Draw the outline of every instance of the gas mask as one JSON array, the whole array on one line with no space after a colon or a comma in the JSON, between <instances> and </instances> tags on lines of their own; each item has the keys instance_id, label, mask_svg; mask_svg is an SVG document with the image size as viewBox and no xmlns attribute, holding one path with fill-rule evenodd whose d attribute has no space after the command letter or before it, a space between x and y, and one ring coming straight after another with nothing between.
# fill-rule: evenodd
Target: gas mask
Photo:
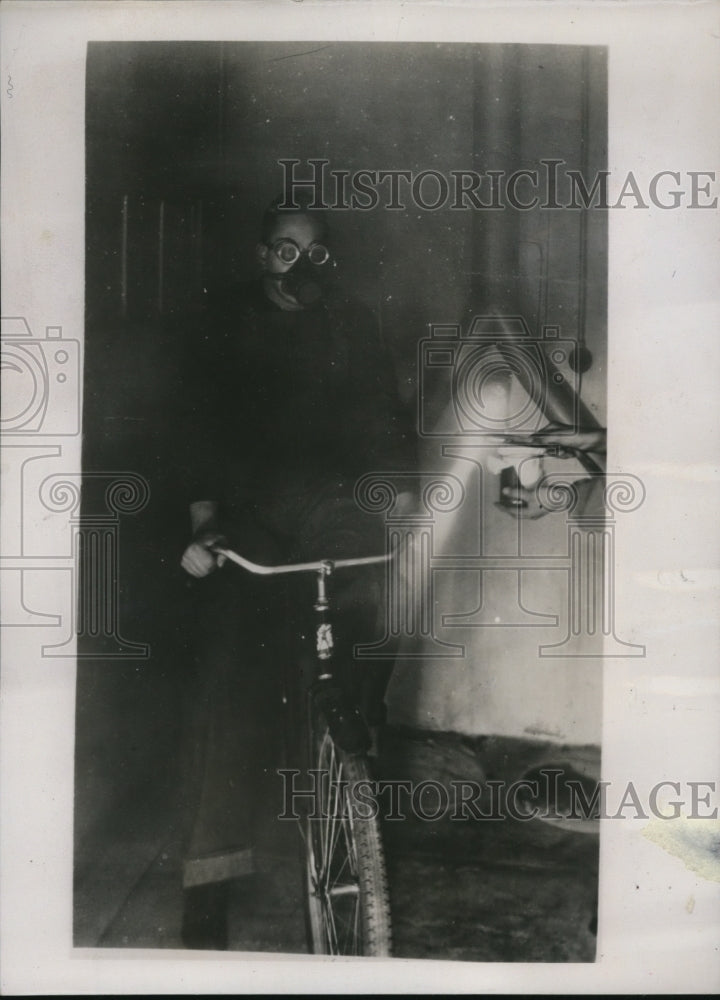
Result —
<instances>
[{"instance_id":1,"label":"gas mask","mask_svg":"<svg viewBox=\"0 0 720 1000\"><path fill-rule=\"evenodd\" d=\"M285 293L292 296L303 306L311 306L317 303L326 293L328 281L335 264L329 261L320 266L310 262L305 256L299 258L292 268L280 277L280 285Z\"/></svg>"},{"instance_id":2,"label":"gas mask","mask_svg":"<svg viewBox=\"0 0 720 1000\"><path fill-rule=\"evenodd\" d=\"M326 247L319 243L314 243L302 251L293 239L283 238L272 245L271 249L283 263L292 265L289 270L275 277L284 293L293 297L304 307L315 305L324 295L329 279L335 270L336 264Z\"/></svg>"}]
</instances>

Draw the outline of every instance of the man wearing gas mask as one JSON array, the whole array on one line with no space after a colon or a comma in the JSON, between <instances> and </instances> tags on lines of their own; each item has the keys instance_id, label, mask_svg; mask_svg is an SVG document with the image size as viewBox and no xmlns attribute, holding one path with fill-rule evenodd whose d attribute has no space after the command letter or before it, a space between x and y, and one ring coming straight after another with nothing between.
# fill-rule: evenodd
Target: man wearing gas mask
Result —
<instances>
[{"instance_id":1,"label":"man wearing gas mask","mask_svg":"<svg viewBox=\"0 0 720 1000\"><path fill-rule=\"evenodd\" d=\"M255 562L272 563L378 554L384 550L384 523L360 511L353 498L353 486L364 472L409 470L415 463L412 425L398 401L392 361L381 340L376 320L367 308L342 296L323 211L281 208L279 198L265 213L256 254L260 277L214 297L188 364L187 481L193 535L181 564L192 579L198 687L195 697L196 793L190 807L194 819L184 864L185 907L182 936L186 947L227 947L225 903L228 881L255 871L253 807L260 781L277 767L277 724L282 696L279 660L297 661L297 648L276 643L287 615L278 584L223 565L211 548L221 540ZM338 582L340 658L352 664L352 645L380 638L384 570ZM387 661L366 661L344 677L374 734L385 720L384 694L392 667ZM413 497L404 495L399 505L412 505Z\"/></svg>"}]
</instances>

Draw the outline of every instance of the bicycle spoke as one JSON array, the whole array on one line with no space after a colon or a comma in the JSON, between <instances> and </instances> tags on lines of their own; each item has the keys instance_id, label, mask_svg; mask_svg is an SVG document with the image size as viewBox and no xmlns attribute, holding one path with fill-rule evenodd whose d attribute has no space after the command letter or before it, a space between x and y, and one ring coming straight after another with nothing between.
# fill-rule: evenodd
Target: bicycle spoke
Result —
<instances>
[{"instance_id":1,"label":"bicycle spoke","mask_svg":"<svg viewBox=\"0 0 720 1000\"><path fill-rule=\"evenodd\" d=\"M335 922L335 913L332 907L325 905L324 909L327 917L330 934L331 947L335 946L331 951L332 954L339 954L337 929Z\"/></svg>"},{"instance_id":2,"label":"bicycle spoke","mask_svg":"<svg viewBox=\"0 0 720 1000\"><path fill-rule=\"evenodd\" d=\"M327 733L321 747L318 765L320 785L320 817L312 821L320 826L315 827L320 839L320 872L322 878L327 870L329 850L329 838L326 824L329 818L329 805L325 801L325 787L324 782L327 772L323 767L328 747ZM335 750L331 746L331 753Z\"/></svg>"},{"instance_id":3,"label":"bicycle spoke","mask_svg":"<svg viewBox=\"0 0 720 1000\"><path fill-rule=\"evenodd\" d=\"M319 771L316 818L307 819L305 833L307 866L306 885L314 951L334 955L389 954L388 933L382 922L387 902L380 883L380 895L368 895L375 883L366 881L377 874L377 864L367 852L377 841L377 827L373 820L365 823L365 817L356 813L351 792L357 780L366 780L362 762L357 763L336 745L325 724L317 736L312 764Z\"/></svg>"},{"instance_id":4,"label":"bicycle spoke","mask_svg":"<svg viewBox=\"0 0 720 1000\"><path fill-rule=\"evenodd\" d=\"M334 744L331 744L332 750L331 765L328 772L328 779L329 787L328 791L330 799L329 805L330 819L330 827L329 834L326 840L325 851L323 859L324 871L326 874L326 881L330 876L330 860L334 849L337 807L337 803L339 792L339 787L335 782L334 776L335 768L335 749Z\"/></svg>"},{"instance_id":5,"label":"bicycle spoke","mask_svg":"<svg viewBox=\"0 0 720 1000\"><path fill-rule=\"evenodd\" d=\"M332 887L328 887L330 893L336 892L348 885L347 881L344 885L337 886L339 882L344 870L348 864L348 858L346 854L343 860L340 868L334 878ZM352 878L352 871L351 873L350 872Z\"/></svg>"},{"instance_id":6,"label":"bicycle spoke","mask_svg":"<svg viewBox=\"0 0 720 1000\"><path fill-rule=\"evenodd\" d=\"M359 886L355 883L346 883L346 884L332 888L327 895L332 898L337 898L345 896L350 896L357 897L359 894Z\"/></svg>"},{"instance_id":7,"label":"bicycle spoke","mask_svg":"<svg viewBox=\"0 0 720 1000\"><path fill-rule=\"evenodd\" d=\"M347 823L343 823L343 830L345 838L347 856L350 860L351 870L353 877L357 877L357 859L355 847L354 822L351 809L348 814ZM348 832L348 825L351 830Z\"/></svg>"},{"instance_id":8,"label":"bicycle spoke","mask_svg":"<svg viewBox=\"0 0 720 1000\"><path fill-rule=\"evenodd\" d=\"M337 885L346 867L349 869L346 878L352 880L351 884L357 885L357 862L352 835L348 835L347 823L344 820L342 825L344 837L345 850L342 864L334 879L334 885ZM351 832L353 828L350 824Z\"/></svg>"},{"instance_id":9,"label":"bicycle spoke","mask_svg":"<svg viewBox=\"0 0 720 1000\"><path fill-rule=\"evenodd\" d=\"M333 828L334 814L334 805L332 801L335 754L334 744L330 743L330 749L331 755L329 765L325 773L321 776L321 780L327 778L327 793L328 797L327 808L327 818L324 814L322 818L323 827L323 831L325 835L323 849L323 869L326 873L329 867L330 849ZM325 746L329 742L327 734L325 740ZM326 819L329 825L326 827Z\"/></svg>"},{"instance_id":10,"label":"bicycle spoke","mask_svg":"<svg viewBox=\"0 0 720 1000\"><path fill-rule=\"evenodd\" d=\"M333 819L332 834L328 856L328 879L331 877L332 858L335 857L337 847L340 837L340 833L344 828L344 824L341 817L339 822L337 816L338 803L342 794L338 785L336 792L333 813Z\"/></svg>"}]
</instances>

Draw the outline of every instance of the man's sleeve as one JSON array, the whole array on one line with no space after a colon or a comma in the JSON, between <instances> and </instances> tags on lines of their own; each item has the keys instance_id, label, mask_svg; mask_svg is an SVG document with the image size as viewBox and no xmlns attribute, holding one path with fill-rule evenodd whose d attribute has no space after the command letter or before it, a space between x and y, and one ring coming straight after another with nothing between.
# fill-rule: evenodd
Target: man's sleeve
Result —
<instances>
[{"instance_id":1,"label":"man's sleeve","mask_svg":"<svg viewBox=\"0 0 720 1000\"><path fill-rule=\"evenodd\" d=\"M228 366L223 342L208 317L203 317L186 333L180 387L181 399L179 425L177 429L177 450L184 503L189 504L203 500L221 501L225 492L225 464L227 456L227 416L226 411Z\"/></svg>"}]
</instances>

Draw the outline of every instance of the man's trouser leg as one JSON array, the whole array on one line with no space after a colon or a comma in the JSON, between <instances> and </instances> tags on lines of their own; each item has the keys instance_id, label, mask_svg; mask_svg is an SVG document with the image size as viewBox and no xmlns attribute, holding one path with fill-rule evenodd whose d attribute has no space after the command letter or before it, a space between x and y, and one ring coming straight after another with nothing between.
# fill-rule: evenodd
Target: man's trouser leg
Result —
<instances>
[{"instance_id":1,"label":"man's trouser leg","mask_svg":"<svg viewBox=\"0 0 720 1000\"><path fill-rule=\"evenodd\" d=\"M219 882L251 873L254 869L253 842L253 809L263 771L275 763L273 735L277 733L281 702L281 687L273 662L268 610L273 599L269 580L243 579L236 567L226 566L196 584L196 656L197 670L193 732L195 773L190 783L192 823L184 862L183 883L185 888Z\"/></svg>"}]
</instances>

